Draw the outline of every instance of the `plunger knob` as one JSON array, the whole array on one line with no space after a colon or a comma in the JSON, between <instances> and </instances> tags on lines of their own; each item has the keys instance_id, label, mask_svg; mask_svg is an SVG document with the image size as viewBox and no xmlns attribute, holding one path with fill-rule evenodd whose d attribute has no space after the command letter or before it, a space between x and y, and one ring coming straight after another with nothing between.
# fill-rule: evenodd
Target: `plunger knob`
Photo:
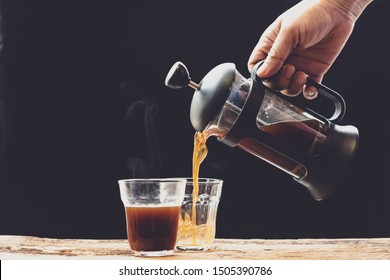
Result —
<instances>
[{"instance_id":1,"label":"plunger knob","mask_svg":"<svg viewBox=\"0 0 390 280\"><path fill-rule=\"evenodd\" d=\"M165 85L171 88L176 89L182 88L188 86L196 90L199 89L199 85L191 80L188 70L185 65L181 62L176 62L171 68L166 77L165 81Z\"/></svg>"}]
</instances>

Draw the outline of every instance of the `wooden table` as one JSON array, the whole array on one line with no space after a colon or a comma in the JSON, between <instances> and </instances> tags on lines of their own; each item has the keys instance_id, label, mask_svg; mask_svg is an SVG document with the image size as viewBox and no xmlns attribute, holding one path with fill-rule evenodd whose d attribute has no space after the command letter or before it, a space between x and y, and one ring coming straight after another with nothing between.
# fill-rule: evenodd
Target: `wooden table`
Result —
<instances>
[{"instance_id":1,"label":"wooden table","mask_svg":"<svg viewBox=\"0 0 390 280\"><path fill-rule=\"evenodd\" d=\"M169 260L232 260L236 259L245 260L340 260L390 260L390 238L373 238L371 239L277 239L268 240L262 239L217 239L213 248L205 252L178 252L174 255L162 258ZM0 259L4 260L9 259L129 259L141 259L130 254L128 240L103 240L81 239L62 239L42 238L26 236L4 236L0 237Z\"/></svg>"}]
</instances>

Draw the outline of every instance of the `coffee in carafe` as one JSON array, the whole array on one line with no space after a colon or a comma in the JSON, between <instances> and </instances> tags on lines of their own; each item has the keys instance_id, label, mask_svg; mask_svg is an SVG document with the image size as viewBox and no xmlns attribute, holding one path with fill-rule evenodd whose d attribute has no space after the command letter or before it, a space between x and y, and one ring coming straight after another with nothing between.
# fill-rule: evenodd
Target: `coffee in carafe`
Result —
<instances>
[{"instance_id":1,"label":"coffee in carafe","mask_svg":"<svg viewBox=\"0 0 390 280\"><path fill-rule=\"evenodd\" d=\"M176 62L168 74L166 80L166 85L174 89L189 86L195 89L190 110L190 116L191 122L196 131L202 131L205 135L214 136L222 142L232 147L237 147L250 153L262 159L289 174L298 182L308 188L314 199L321 200L329 196L339 184L357 148L358 140L358 129L351 125L336 125L345 115L345 102L341 95L327 87L308 78L306 84L314 86L318 89L319 95L331 101L334 106L333 116L327 118L311 109L301 105L295 99L287 97L263 84L257 76L256 71L262 63L261 61L253 68L251 78L246 79L237 71L233 63L220 64L213 69L198 84L191 81L187 68L180 62Z\"/></svg>"}]
</instances>

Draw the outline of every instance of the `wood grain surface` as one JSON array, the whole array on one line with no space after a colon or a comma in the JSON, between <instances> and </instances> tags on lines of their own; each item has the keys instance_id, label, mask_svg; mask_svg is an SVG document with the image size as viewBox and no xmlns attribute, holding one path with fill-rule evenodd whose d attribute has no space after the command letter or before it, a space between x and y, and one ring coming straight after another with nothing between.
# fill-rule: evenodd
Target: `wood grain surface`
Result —
<instances>
[{"instance_id":1,"label":"wood grain surface","mask_svg":"<svg viewBox=\"0 0 390 280\"><path fill-rule=\"evenodd\" d=\"M390 260L390 238L373 238L371 239L273 239L269 240L261 239L216 239L214 246L210 250L203 252L176 252L174 255L160 258L170 260L213 260L232 260L236 259L247 260L288 260L292 259L317 260ZM127 240L103 240L81 239L59 239L24 236L16 236L2 235L0 239L0 259L4 260L9 259L141 259L130 252Z\"/></svg>"}]
</instances>

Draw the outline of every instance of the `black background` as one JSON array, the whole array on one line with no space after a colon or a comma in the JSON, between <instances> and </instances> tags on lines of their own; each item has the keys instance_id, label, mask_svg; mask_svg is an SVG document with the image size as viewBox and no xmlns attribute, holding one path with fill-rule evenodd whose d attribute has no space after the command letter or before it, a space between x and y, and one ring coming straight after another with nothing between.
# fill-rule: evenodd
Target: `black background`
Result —
<instances>
[{"instance_id":1,"label":"black background","mask_svg":"<svg viewBox=\"0 0 390 280\"><path fill-rule=\"evenodd\" d=\"M60 237L91 238L126 238L125 219L117 184L118 179L134 177L190 176L194 131L188 119L192 90L174 91L164 86L165 76L173 63L179 60L186 64L194 81L200 81L207 72L219 63L234 62L239 72L249 77L246 65L249 55L264 29L280 14L298 1L257 0L227 1L185 0L145 1L43 1L2 0L1 5L0 102L0 233ZM341 124L352 124L360 129L360 141L358 153L341 188L325 201L315 202L306 190L281 171L238 149L232 149L213 139L208 140L209 153L200 170L200 176L223 178L224 186L218 214L217 237L234 238L373 237L390 236L389 127L388 85L390 65L388 31L390 24L390 3L379 0L371 4L358 21L351 37L340 56L322 82L342 94L347 103L347 114Z\"/></svg>"}]
</instances>

